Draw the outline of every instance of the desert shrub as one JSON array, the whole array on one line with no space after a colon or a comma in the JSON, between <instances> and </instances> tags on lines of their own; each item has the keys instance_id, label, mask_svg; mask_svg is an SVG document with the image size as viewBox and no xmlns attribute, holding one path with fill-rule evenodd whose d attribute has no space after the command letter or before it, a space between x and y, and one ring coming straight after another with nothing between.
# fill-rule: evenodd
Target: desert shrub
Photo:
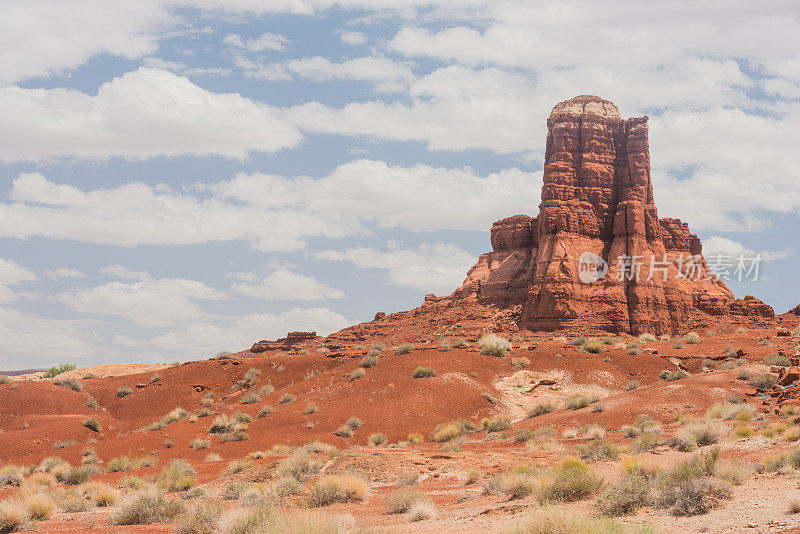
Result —
<instances>
[{"instance_id":1,"label":"desert shrub","mask_svg":"<svg viewBox=\"0 0 800 534\"><path fill-rule=\"evenodd\" d=\"M346 421L345 424L347 426L354 430L358 430L362 425L363 424L360 418L353 416Z\"/></svg>"},{"instance_id":2,"label":"desert shrub","mask_svg":"<svg viewBox=\"0 0 800 534\"><path fill-rule=\"evenodd\" d=\"M439 350L442 351L447 351L451 349L451 345L449 341L450 340L444 339L438 345Z\"/></svg>"},{"instance_id":3,"label":"desert shrub","mask_svg":"<svg viewBox=\"0 0 800 534\"><path fill-rule=\"evenodd\" d=\"M340 502L344 503L349 502L362 501L365 497L368 489L367 482L361 478L351 474L345 474L343 475L329 475L322 477L313 484L309 492L308 503L309 507L320 507Z\"/></svg>"},{"instance_id":4,"label":"desert shrub","mask_svg":"<svg viewBox=\"0 0 800 534\"><path fill-rule=\"evenodd\" d=\"M751 372L745 369L740 369L737 373L736 379L741 380L750 380L751 376Z\"/></svg>"},{"instance_id":5,"label":"desert shrub","mask_svg":"<svg viewBox=\"0 0 800 534\"><path fill-rule=\"evenodd\" d=\"M662 370L659 376L662 379L668 381L674 381L678 380L683 379L689 376L685 371L681 369L671 371L669 370Z\"/></svg>"},{"instance_id":6,"label":"desert shrub","mask_svg":"<svg viewBox=\"0 0 800 534\"><path fill-rule=\"evenodd\" d=\"M551 501L560 502L570 502L582 499L593 495L599 491L603 484L603 479L591 471L584 463L577 459L568 457L553 467L551 473L542 484L540 488L540 499L545 502Z\"/></svg>"},{"instance_id":7,"label":"desert shrub","mask_svg":"<svg viewBox=\"0 0 800 534\"><path fill-rule=\"evenodd\" d=\"M432 500L428 499L422 499L413 504L408 513L409 522L416 522L434 518L436 514L435 506Z\"/></svg>"},{"instance_id":8,"label":"desert shrub","mask_svg":"<svg viewBox=\"0 0 800 534\"><path fill-rule=\"evenodd\" d=\"M435 377L437 373L434 369L427 367L422 366L418 366L415 370L413 374L413 378L426 378Z\"/></svg>"},{"instance_id":9,"label":"desert shrub","mask_svg":"<svg viewBox=\"0 0 800 534\"><path fill-rule=\"evenodd\" d=\"M374 433L369 436L368 441L369 446L379 446L385 444L387 441L387 435L380 433Z\"/></svg>"},{"instance_id":10,"label":"desert shrub","mask_svg":"<svg viewBox=\"0 0 800 534\"><path fill-rule=\"evenodd\" d=\"M579 394L568 397L565 401L565 405L566 409L573 410L584 408L588 406L593 403L598 402L598 398L593 396L589 396Z\"/></svg>"},{"instance_id":11,"label":"desert shrub","mask_svg":"<svg viewBox=\"0 0 800 534\"><path fill-rule=\"evenodd\" d=\"M718 460L714 469L714 474L718 477L728 482L733 485L741 485L749 478L752 473L752 469L750 465L744 464L735 460Z\"/></svg>"},{"instance_id":12,"label":"desert shrub","mask_svg":"<svg viewBox=\"0 0 800 534\"><path fill-rule=\"evenodd\" d=\"M22 501L9 499L0 502L0 532L13 532L21 529L29 519L28 510Z\"/></svg>"},{"instance_id":13,"label":"desert shrub","mask_svg":"<svg viewBox=\"0 0 800 534\"><path fill-rule=\"evenodd\" d=\"M635 472L625 476L618 482L606 488L598 498L595 504L601 514L609 516L620 516L634 513L643 506L649 503L649 493L652 486L652 480Z\"/></svg>"},{"instance_id":14,"label":"desert shrub","mask_svg":"<svg viewBox=\"0 0 800 534\"><path fill-rule=\"evenodd\" d=\"M475 484L481 477L481 473L478 469L474 468L467 469L465 485L470 485Z\"/></svg>"},{"instance_id":15,"label":"desert shrub","mask_svg":"<svg viewBox=\"0 0 800 534\"><path fill-rule=\"evenodd\" d=\"M263 405L259 411L258 415L259 419L267 416L272 412L273 408L271 405Z\"/></svg>"},{"instance_id":16,"label":"desert shrub","mask_svg":"<svg viewBox=\"0 0 800 534\"><path fill-rule=\"evenodd\" d=\"M413 486L417 484L420 476L421 476L419 471L410 471L400 476L397 482L397 486L401 487L408 486Z\"/></svg>"},{"instance_id":17,"label":"desert shrub","mask_svg":"<svg viewBox=\"0 0 800 534\"><path fill-rule=\"evenodd\" d=\"M675 501L672 508L672 513L677 516L690 516L703 514L718 506L721 500L731 498L731 492L730 485L724 481L708 477L710 478L684 480L674 490Z\"/></svg>"},{"instance_id":18,"label":"desert shrub","mask_svg":"<svg viewBox=\"0 0 800 534\"><path fill-rule=\"evenodd\" d=\"M292 402L296 399L295 395L294 395L290 393L284 393L279 399L279 404L288 404Z\"/></svg>"},{"instance_id":19,"label":"desert shrub","mask_svg":"<svg viewBox=\"0 0 800 534\"><path fill-rule=\"evenodd\" d=\"M221 435L221 440L223 443L228 442L233 442L244 441L250 438L247 432L242 428L237 428L230 432Z\"/></svg>"},{"instance_id":20,"label":"desert shrub","mask_svg":"<svg viewBox=\"0 0 800 534\"><path fill-rule=\"evenodd\" d=\"M540 403L532 407L526 414L526 418L532 418L540 416L551 412L556 409L555 405L551 403L546 402L544 403Z\"/></svg>"},{"instance_id":21,"label":"desert shrub","mask_svg":"<svg viewBox=\"0 0 800 534\"><path fill-rule=\"evenodd\" d=\"M638 339L643 342L653 342L657 341L657 338L652 334L648 333L644 333L640 335Z\"/></svg>"},{"instance_id":22,"label":"desert shrub","mask_svg":"<svg viewBox=\"0 0 800 534\"><path fill-rule=\"evenodd\" d=\"M167 491L184 491L189 489L194 486L195 482L196 471L187 461L180 459L173 459L161 472L156 479L159 487Z\"/></svg>"},{"instance_id":23,"label":"desert shrub","mask_svg":"<svg viewBox=\"0 0 800 534\"><path fill-rule=\"evenodd\" d=\"M127 456L114 457L109 461L106 467L107 472L119 472L132 470L140 468L153 466L156 462L155 458L151 456L148 456L132 458Z\"/></svg>"},{"instance_id":24,"label":"desert shrub","mask_svg":"<svg viewBox=\"0 0 800 534\"><path fill-rule=\"evenodd\" d=\"M262 397L258 392L250 390L241 395L240 402L242 404L253 404L257 403L261 401Z\"/></svg>"},{"instance_id":25,"label":"desert shrub","mask_svg":"<svg viewBox=\"0 0 800 534\"><path fill-rule=\"evenodd\" d=\"M159 374L157 373L151 376L150 383L154 383L162 379L162 376Z\"/></svg>"},{"instance_id":26,"label":"desert shrub","mask_svg":"<svg viewBox=\"0 0 800 534\"><path fill-rule=\"evenodd\" d=\"M67 485L79 485L85 483L91 478L92 474L98 472L85 466L69 466L69 464L63 464L53 471L57 480Z\"/></svg>"},{"instance_id":27,"label":"desert shrub","mask_svg":"<svg viewBox=\"0 0 800 534\"><path fill-rule=\"evenodd\" d=\"M57 450L68 447L73 446L78 444L78 442L74 440L68 440L64 441L58 440L52 444L52 448L53 450Z\"/></svg>"},{"instance_id":28,"label":"desert shrub","mask_svg":"<svg viewBox=\"0 0 800 534\"><path fill-rule=\"evenodd\" d=\"M197 414L197 417L208 417L215 414L214 413L214 412L208 408L203 407L199 410Z\"/></svg>"},{"instance_id":29,"label":"desert shrub","mask_svg":"<svg viewBox=\"0 0 800 534\"><path fill-rule=\"evenodd\" d=\"M515 434L511 440L515 443L524 443L532 440L536 437L533 431L529 429L519 429Z\"/></svg>"},{"instance_id":30,"label":"desert shrub","mask_svg":"<svg viewBox=\"0 0 800 534\"><path fill-rule=\"evenodd\" d=\"M118 499L118 493L111 487L105 484L98 484L93 490L90 495L90 497L96 507L107 507L115 505Z\"/></svg>"},{"instance_id":31,"label":"desert shrub","mask_svg":"<svg viewBox=\"0 0 800 534\"><path fill-rule=\"evenodd\" d=\"M602 403L598 402L592 405L591 410L592 413L599 413L603 411L604 411L604 406Z\"/></svg>"},{"instance_id":32,"label":"desert shrub","mask_svg":"<svg viewBox=\"0 0 800 534\"><path fill-rule=\"evenodd\" d=\"M773 365L778 366L787 367L791 365L790 361L788 357L777 354L769 354L764 360L765 365Z\"/></svg>"},{"instance_id":33,"label":"desert shrub","mask_svg":"<svg viewBox=\"0 0 800 534\"><path fill-rule=\"evenodd\" d=\"M222 457L215 453L209 453L204 457L204 462L209 463L211 463L221 461Z\"/></svg>"},{"instance_id":34,"label":"desert shrub","mask_svg":"<svg viewBox=\"0 0 800 534\"><path fill-rule=\"evenodd\" d=\"M571 344L574 346L582 346L586 344L588 340L584 337L576 337L571 340Z\"/></svg>"},{"instance_id":35,"label":"desert shrub","mask_svg":"<svg viewBox=\"0 0 800 534\"><path fill-rule=\"evenodd\" d=\"M755 407L746 403L729 403L717 403L711 406L706 412L706 417L727 420L731 420L735 419L740 420L751 420L755 411Z\"/></svg>"},{"instance_id":36,"label":"desert shrub","mask_svg":"<svg viewBox=\"0 0 800 534\"><path fill-rule=\"evenodd\" d=\"M683 340L687 343L694 345L699 344L700 342L700 335L696 332L690 332L683 337Z\"/></svg>"},{"instance_id":37,"label":"desert shrub","mask_svg":"<svg viewBox=\"0 0 800 534\"><path fill-rule=\"evenodd\" d=\"M401 487L389 494L386 499L385 508L387 513L392 514L407 513L415 503L425 498L425 494L417 488L411 487Z\"/></svg>"},{"instance_id":38,"label":"desert shrub","mask_svg":"<svg viewBox=\"0 0 800 534\"><path fill-rule=\"evenodd\" d=\"M463 337L457 337L453 342L453 347L458 348L464 348L468 346L469 345L467 339Z\"/></svg>"},{"instance_id":39,"label":"desert shrub","mask_svg":"<svg viewBox=\"0 0 800 534\"><path fill-rule=\"evenodd\" d=\"M408 442L414 444L419 443L423 443L424 439L423 435L418 433L410 433L407 438Z\"/></svg>"},{"instance_id":40,"label":"desert shrub","mask_svg":"<svg viewBox=\"0 0 800 534\"><path fill-rule=\"evenodd\" d=\"M631 391L636 389L640 387L640 382L637 380L631 380L624 387L625 391Z\"/></svg>"},{"instance_id":41,"label":"desert shrub","mask_svg":"<svg viewBox=\"0 0 800 534\"><path fill-rule=\"evenodd\" d=\"M239 389L247 388L251 388L258 384L261 371L258 369L252 368L247 371L243 377L232 386L232 389L235 391Z\"/></svg>"},{"instance_id":42,"label":"desert shrub","mask_svg":"<svg viewBox=\"0 0 800 534\"><path fill-rule=\"evenodd\" d=\"M512 523L507 527L499 531L502 534L654 534L654 530L647 526L625 524L611 518L603 517L595 518L575 512L567 512L558 508L540 508L523 518Z\"/></svg>"},{"instance_id":43,"label":"desert shrub","mask_svg":"<svg viewBox=\"0 0 800 534\"><path fill-rule=\"evenodd\" d=\"M492 404L497 404L497 399L489 393L488 392L484 392L480 394L482 397Z\"/></svg>"},{"instance_id":44,"label":"desert shrub","mask_svg":"<svg viewBox=\"0 0 800 534\"><path fill-rule=\"evenodd\" d=\"M7 485L20 487L24 480L22 469L12 465L7 465L0 468L0 488Z\"/></svg>"},{"instance_id":45,"label":"desert shrub","mask_svg":"<svg viewBox=\"0 0 800 534\"><path fill-rule=\"evenodd\" d=\"M651 450L657 446L659 442L659 436L654 433L644 433L630 444L630 448L631 452L638 453L645 452Z\"/></svg>"},{"instance_id":46,"label":"desert shrub","mask_svg":"<svg viewBox=\"0 0 800 534\"><path fill-rule=\"evenodd\" d=\"M796 514L800 513L800 498L792 497L789 501L788 505L787 514Z\"/></svg>"},{"instance_id":47,"label":"desert shrub","mask_svg":"<svg viewBox=\"0 0 800 534\"><path fill-rule=\"evenodd\" d=\"M531 363L529 359L525 357L519 357L511 359L511 364L513 368L519 370L528 367Z\"/></svg>"},{"instance_id":48,"label":"desert shrub","mask_svg":"<svg viewBox=\"0 0 800 534\"><path fill-rule=\"evenodd\" d=\"M511 421L509 417L504 415L497 415L490 418L485 418L481 420L481 427L485 430L492 432L496 432L509 429L511 425Z\"/></svg>"},{"instance_id":49,"label":"desert shrub","mask_svg":"<svg viewBox=\"0 0 800 534\"><path fill-rule=\"evenodd\" d=\"M126 386L122 386L117 389L116 396L122 398L126 397L132 394L132 390L130 387Z\"/></svg>"},{"instance_id":50,"label":"desert shrub","mask_svg":"<svg viewBox=\"0 0 800 534\"><path fill-rule=\"evenodd\" d=\"M215 417L210 428L209 429L209 433L216 434L221 434L232 431L236 423L236 422L232 420L225 414L221 414Z\"/></svg>"},{"instance_id":51,"label":"desert shrub","mask_svg":"<svg viewBox=\"0 0 800 534\"><path fill-rule=\"evenodd\" d=\"M58 386L73 390L78 392L82 391L82 385L81 381L76 378L65 378L55 379L52 383Z\"/></svg>"},{"instance_id":52,"label":"desert shrub","mask_svg":"<svg viewBox=\"0 0 800 534\"><path fill-rule=\"evenodd\" d=\"M629 343L626 348L627 348L627 353L633 355L637 355L641 353L641 348L639 344L635 343Z\"/></svg>"},{"instance_id":53,"label":"desert shrub","mask_svg":"<svg viewBox=\"0 0 800 534\"><path fill-rule=\"evenodd\" d=\"M191 440L189 444L190 448L194 450L198 450L205 449L209 448L211 443L210 440L197 437Z\"/></svg>"},{"instance_id":54,"label":"desert shrub","mask_svg":"<svg viewBox=\"0 0 800 534\"><path fill-rule=\"evenodd\" d=\"M461 425L457 422L450 422L437 426L431 436L431 441L436 442L445 442L450 441L462 434L463 430Z\"/></svg>"},{"instance_id":55,"label":"desert shrub","mask_svg":"<svg viewBox=\"0 0 800 534\"><path fill-rule=\"evenodd\" d=\"M378 355L373 355L368 353L361 361L359 365L364 368L370 368L378 364Z\"/></svg>"},{"instance_id":56,"label":"desert shrub","mask_svg":"<svg viewBox=\"0 0 800 534\"><path fill-rule=\"evenodd\" d=\"M227 476L239 473L251 468L254 465L249 460L245 459L236 459L229 462L227 466L221 473L222 476Z\"/></svg>"},{"instance_id":57,"label":"desert shrub","mask_svg":"<svg viewBox=\"0 0 800 534\"><path fill-rule=\"evenodd\" d=\"M685 344L683 340L679 339L675 339L672 343L672 348L677 349L683 349L685 348Z\"/></svg>"},{"instance_id":58,"label":"desert shrub","mask_svg":"<svg viewBox=\"0 0 800 534\"><path fill-rule=\"evenodd\" d=\"M35 521L47 520L53 513L55 509L55 504L51 498L45 493L34 493L23 496L23 503L27 511L28 518ZM4 530L0 524L0 532L4 532Z\"/></svg>"},{"instance_id":59,"label":"desert shrub","mask_svg":"<svg viewBox=\"0 0 800 534\"><path fill-rule=\"evenodd\" d=\"M487 334L479 338L478 343L481 354L494 356L497 357L503 357L511 348L511 343L507 340L494 334Z\"/></svg>"},{"instance_id":60,"label":"desert shrub","mask_svg":"<svg viewBox=\"0 0 800 534\"><path fill-rule=\"evenodd\" d=\"M717 443L728 434L728 429L726 425L717 421L707 419L694 422L686 425L678 434L685 439L693 442L700 447Z\"/></svg>"},{"instance_id":61,"label":"desert shrub","mask_svg":"<svg viewBox=\"0 0 800 534\"><path fill-rule=\"evenodd\" d=\"M608 350L604 345L603 341L591 339L593 340L587 340L582 346L582 351L584 352L596 354L604 352Z\"/></svg>"},{"instance_id":62,"label":"desert shrub","mask_svg":"<svg viewBox=\"0 0 800 534\"><path fill-rule=\"evenodd\" d=\"M349 373L348 377L352 381L356 380L364 376L366 372L363 368L359 367Z\"/></svg>"},{"instance_id":63,"label":"desert shrub","mask_svg":"<svg viewBox=\"0 0 800 534\"><path fill-rule=\"evenodd\" d=\"M166 523L171 522L183 512L183 505L178 501L173 501L162 491L155 487L150 487L130 494L124 498L120 505L110 516L110 523L116 525L124 525Z\"/></svg>"},{"instance_id":64,"label":"desert shrub","mask_svg":"<svg viewBox=\"0 0 800 534\"><path fill-rule=\"evenodd\" d=\"M159 430L164 428L173 423L186 419L190 417L190 413L185 409L178 407L169 412L160 419L148 425L147 430Z\"/></svg>"},{"instance_id":65,"label":"desert shrub","mask_svg":"<svg viewBox=\"0 0 800 534\"><path fill-rule=\"evenodd\" d=\"M586 443L575 446L582 460L594 462L610 459L617 459L619 456L619 450L613 443L606 439L599 437L595 437Z\"/></svg>"},{"instance_id":66,"label":"desert shrub","mask_svg":"<svg viewBox=\"0 0 800 534\"><path fill-rule=\"evenodd\" d=\"M351 438L354 434L354 430L347 425L343 425L333 431L333 434L339 437L346 438Z\"/></svg>"},{"instance_id":67,"label":"desert shrub","mask_svg":"<svg viewBox=\"0 0 800 534\"><path fill-rule=\"evenodd\" d=\"M760 373L750 376L748 382L754 387L760 389L770 389L777 383L777 379L774 375L767 373Z\"/></svg>"},{"instance_id":68,"label":"desert shrub","mask_svg":"<svg viewBox=\"0 0 800 534\"><path fill-rule=\"evenodd\" d=\"M796 426L791 426L784 432L782 437L788 441L794 442L800 440L800 427Z\"/></svg>"},{"instance_id":69,"label":"desert shrub","mask_svg":"<svg viewBox=\"0 0 800 534\"><path fill-rule=\"evenodd\" d=\"M82 425L96 432L101 432L101 427L100 422L95 418L87 418L82 421Z\"/></svg>"},{"instance_id":70,"label":"desert shrub","mask_svg":"<svg viewBox=\"0 0 800 534\"><path fill-rule=\"evenodd\" d=\"M312 459L309 454L305 449L299 449L290 456L279 463L276 470L279 475L285 477L290 477L302 482L311 477L318 472L320 466L318 461Z\"/></svg>"},{"instance_id":71,"label":"desert shrub","mask_svg":"<svg viewBox=\"0 0 800 534\"><path fill-rule=\"evenodd\" d=\"M176 534L214 534L216 526L223 511L223 505L219 502L208 500L201 500L191 505L187 512L181 519L176 528Z\"/></svg>"},{"instance_id":72,"label":"desert shrub","mask_svg":"<svg viewBox=\"0 0 800 534\"><path fill-rule=\"evenodd\" d=\"M234 359L236 358L234 354L232 352L228 351L221 351L217 353L216 358L217 359L219 360Z\"/></svg>"},{"instance_id":73,"label":"desert shrub","mask_svg":"<svg viewBox=\"0 0 800 534\"><path fill-rule=\"evenodd\" d=\"M310 403L308 404L307 404L304 410L305 415L306 414L311 414L315 413L319 411L319 407L316 404Z\"/></svg>"},{"instance_id":74,"label":"desert shrub","mask_svg":"<svg viewBox=\"0 0 800 534\"><path fill-rule=\"evenodd\" d=\"M410 343L403 343L399 345L394 349L396 355L402 355L410 353L414 348L414 344Z\"/></svg>"}]
</instances>

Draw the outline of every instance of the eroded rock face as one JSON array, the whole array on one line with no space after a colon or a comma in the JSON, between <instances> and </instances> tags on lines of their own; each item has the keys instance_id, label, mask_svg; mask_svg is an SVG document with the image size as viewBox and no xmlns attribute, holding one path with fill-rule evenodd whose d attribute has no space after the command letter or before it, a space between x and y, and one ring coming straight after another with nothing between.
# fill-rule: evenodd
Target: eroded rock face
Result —
<instances>
[{"instance_id":1,"label":"eroded rock face","mask_svg":"<svg viewBox=\"0 0 800 534\"><path fill-rule=\"evenodd\" d=\"M647 117L623 119L614 103L592 96L580 96L556 105L549 117L541 202L537 218L519 214L496 222L491 229L492 252L482 255L454 296L478 299L504 305L523 304L520 326L534 330L589 326L617 332L671 334L685 330L690 317L697 312L719 315L774 317L773 309L752 297L736 301L727 286L711 273L703 257L701 242L680 219L658 219L651 182Z\"/></svg>"},{"instance_id":2,"label":"eroded rock face","mask_svg":"<svg viewBox=\"0 0 800 534\"><path fill-rule=\"evenodd\" d=\"M316 332L293 331L295 332L289 332L286 337L274 341L264 340L254 343L250 350L253 353L262 353L267 351L284 350L289 350L296 344L316 339L318 337Z\"/></svg>"}]
</instances>

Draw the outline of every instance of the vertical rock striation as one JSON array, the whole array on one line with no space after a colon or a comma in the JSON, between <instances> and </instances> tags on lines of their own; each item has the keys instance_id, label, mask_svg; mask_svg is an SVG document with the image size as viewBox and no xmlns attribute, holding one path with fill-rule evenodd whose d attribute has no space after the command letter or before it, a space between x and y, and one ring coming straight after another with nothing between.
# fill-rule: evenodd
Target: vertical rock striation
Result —
<instances>
[{"instance_id":1,"label":"vertical rock striation","mask_svg":"<svg viewBox=\"0 0 800 534\"><path fill-rule=\"evenodd\" d=\"M688 225L676 219L658 219L651 182L647 117L623 119L613 103L594 96L580 96L556 105L549 116L541 202L538 216L517 215L495 222L491 230L492 252L482 255L454 296L491 302L501 305L522 305L521 326L533 330L569 327L591 327L620 332L680 333L695 312L717 315L733 314L773 317L773 310L756 299L736 301L728 287L711 273L702 254L702 246L697 236L689 232Z\"/></svg>"}]
</instances>

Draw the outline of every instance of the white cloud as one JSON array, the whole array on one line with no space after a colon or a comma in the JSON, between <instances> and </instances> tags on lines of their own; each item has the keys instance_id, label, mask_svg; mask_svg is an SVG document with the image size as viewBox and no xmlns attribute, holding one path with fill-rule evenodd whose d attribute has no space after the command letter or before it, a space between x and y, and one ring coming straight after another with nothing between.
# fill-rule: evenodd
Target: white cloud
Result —
<instances>
[{"instance_id":1,"label":"white cloud","mask_svg":"<svg viewBox=\"0 0 800 534\"><path fill-rule=\"evenodd\" d=\"M368 41L368 36L361 32L357 32L345 31L341 33L340 38L342 42L347 44L354 45L365 45Z\"/></svg>"},{"instance_id":2,"label":"white cloud","mask_svg":"<svg viewBox=\"0 0 800 534\"><path fill-rule=\"evenodd\" d=\"M325 251L315 254L317 258L330 260L349 261L362 268L378 268L388 270L388 280L391 285L423 291L449 294L461 284L468 270L478 259L453 244L437 243L433 245L422 244L415 250L399 250L381 251L365 247L351 248L344 251Z\"/></svg>"},{"instance_id":3,"label":"white cloud","mask_svg":"<svg viewBox=\"0 0 800 534\"><path fill-rule=\"evenodd\" d=\"M121 316L140 326L169 326L181 321L196 319L205 316L204 312L193 300L219 301L228 297L225 293L210 287L198 281L183 279L159 279L125 283L116 281L96 287L71 290L53 296L53 300L67 305L78 312Z\"/></svg>"},{"instance_id":4,"label":"white cloud","mask_svg":"<svg viewBox=\"0 0 800 534\"><path fill-rule=\"evenodd\" d=\"M60 268L53 270L47 270L42 273L44 276L53 280L60 280L66 278L88 278L88 275L80 271L74 269L66 268Z\"/></svg>"},{"instance_id":5,"label":"white cloud","mask_svg":"<svg viewBox=\"0 0 800 534\"><path fill-rule=\"evenodd\" d=\"M25 267L10 259L0 258L0 285L16 285L25 282L34 281L38 279L37 275L33 272Z\"/></svg>"},{"instance_id":6,"label":"white cloud","mask_svg":"<svg viewBox=\"0 0 800 534\"><path fill-rule=\"evenodd\" d=\"M0 308L0 354L11 358L19 357L15 366L20 367L31 366L31 361L36 360L43 363L59 360L83 360L101 356L101 352L96 342L97 338L94 329L97 325L96 321L80 320L67 320L49 319L7 308ZM58 349L54 353L45 349L49 347Z\"/></svg>"},{"instance_id":7,"label":"white cloud","mask_svg":"<svg viewBox=\"0 0 800 534\"><path fill-rule=\"evenodd\" d=\"M332 288L310 276L297 273L284 269L279 269L260 280L254 280L245 273L240 282L232 285L233 291L253 297L266 300L292 300L313 301L331 299L340 299L345 298L345 292Z\"/></svg>"},{"instance_id":8,"label":"white cloud","mask_svg":"<svg viewBox=\"0 0 800 534\"><path fill-rule=\"evenodd\" d=\"M184 358L202 358L215 354L221 350L240 350L261 339L276 339L285 336L288 331L316 331L318 335L327 335L348 326L351 322L340 314L324 308L294 308L278 314L260 313L231 317L211 318L207 321L194 323L184 328L176 328L165 334L146 340L119 339L123 344L140 343L162 351L171 351Z\"/></svg>"},{"instance_id":9,"label":"white cloud","mask_svg":"<svg viewBox=\"0 0 800 534\"><path fill-rule=\"evenodd\" d=\"M240 56L235 59L236 65L244 70L245 76L273 81L289 81L294 75L300 78L318 82L335 80L362 81L373 83L378 91L386 92L403 90L416 78L408 64L399 63L384 57L371 56L349 59L338 63L323 57L317 56L290 60L282 63L261 63Z\"/></svg>"},{"instance_id":10,"label":"white cloud","mask_svg":"<svg viewBox=\"0 0 800 534\"><path fill-rule=\"evenodd\" d=\"M769 261L785 259L794 255L795 251L788 247L782 250L776 251L770 251L764 250L756 251L747 247L741 243L730 239L718 236L712 236L702 240L703 248L703 255L708 259L717 256L729 257L735 259L741 256L747 259L755 258L757 255L761 257L763 261Z\"/></svg>"},{"instance_id":11,"label":"white cloud","mask_svg":"<svg viewBox=\"0 0 800 534\"><path fill-rule=\"evenodd\" d=\"M132 59L157 52L159 35L176 24L176 19L160 2L152 0L63 0L56 2L45 0L26 0L22 2L3 1L0 19L0 49L14 52L0 54L0 85L12 83L34 77L61 74L68 70L77 68L94 56L104 52Z\"/></svg>"},{"instance_id":12,"label":"white cloud","mask_svg":"<svg viewBox=\"0 0 800 534\"><path fill-rule=\"evenodd\" d=\"M28 89L16 87L0 88L0 161L38 161L56 158L104 159L115 156L132 159L142 159L159 156L195 155L200 156L211 155L242 159L254 152L272 152L294 146L302 140L302 136L295 126L284 119L281 112L274 107L233 94L214 93L200 88L187 79L167 71L143 67L102 84L94 96L72 89Z\"/></svg>"},{"instance_id":13,"label":"white cloud","mask_svg":"<svg viewBox=\"0 0 800 534\"><path fill-rule=\"evenodd\" d=\"M381 161L357 160L339 166L324 178L297 177L291 178L260 174L240 174L232 180L214 183L197 183L180 193L163 186L152 187L142 183L131 183L112 189L84 191L72 186L54 184L38 173L23 173L16 178L8 195L11 204L0 203L0 237L29 238L35 236L125 246L144 244L184 244L239 240L250 242L255 249L269 251L302 249L308 237L342 237L366 232L372 223L387 228L403 227L415 232L439 230L472 230L486 232L493 221L512 213L533 211L540 201L541 175L512 168L483 176L468 168L450 169L419 164L412 167L391 166Z\"/></svg>"},{"instance_id":14,"label":"white cloud","mask_svg":"<svg viewBox=\"0 0 800 534\"><path fill-rule=\"evenodd\" d=\"M153 278L148 272L132 270L117 264L116 264L103 267L98 270L99 273L122 279L133 280L139 280L143 281L152 280Z\"/></svg>"},{"instance_id":15,"label":"white cloud","mask_svg":"<svg viewBox=\"0 0 800 534\"><path fill-rule=\"evenodd\" d=\"M258 37L251 39L242 39L238 34L228 34L223 38L223 42L229 45L245 49L252 52L260 52L266 50L281 51L285 51L287 48L288 39L283 35L272 33L265 33Z\"/></svg>"}]
</instances>

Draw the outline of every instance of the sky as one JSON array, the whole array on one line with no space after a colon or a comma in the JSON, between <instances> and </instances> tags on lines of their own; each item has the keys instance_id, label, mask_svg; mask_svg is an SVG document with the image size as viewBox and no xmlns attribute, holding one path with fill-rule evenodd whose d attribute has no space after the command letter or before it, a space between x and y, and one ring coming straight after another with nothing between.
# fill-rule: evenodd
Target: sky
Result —
<instances>
[{"instance_id":1,"label":"sky","mask_svg":"<svg viewBox=\"0 0 800 534\"><path fill-rule=\"evenodd\" d=\"M800 170L797 129L800 119L800 7L795 1L596 1L454 0L125 0L0 0L0 315L0 369L21 369L70 362L83 366L122 361L167 362L206 358L222 350L241 350L259 339L276 339L291 330L314 330L323 335L374 316L420 305L426 293L450 294L480 254L490 250L488 231L493 221L518 213L538 214L547 117L554 104L580 94L594 94L615 102L624 117L649 115L653 185L660 217L679 217L702 237L706 254L760 254L765 258L758 281L729 283L738 298L753 293L782 313L800 303L797 274L800 225Z\"/></svg>"}]
</instances>

